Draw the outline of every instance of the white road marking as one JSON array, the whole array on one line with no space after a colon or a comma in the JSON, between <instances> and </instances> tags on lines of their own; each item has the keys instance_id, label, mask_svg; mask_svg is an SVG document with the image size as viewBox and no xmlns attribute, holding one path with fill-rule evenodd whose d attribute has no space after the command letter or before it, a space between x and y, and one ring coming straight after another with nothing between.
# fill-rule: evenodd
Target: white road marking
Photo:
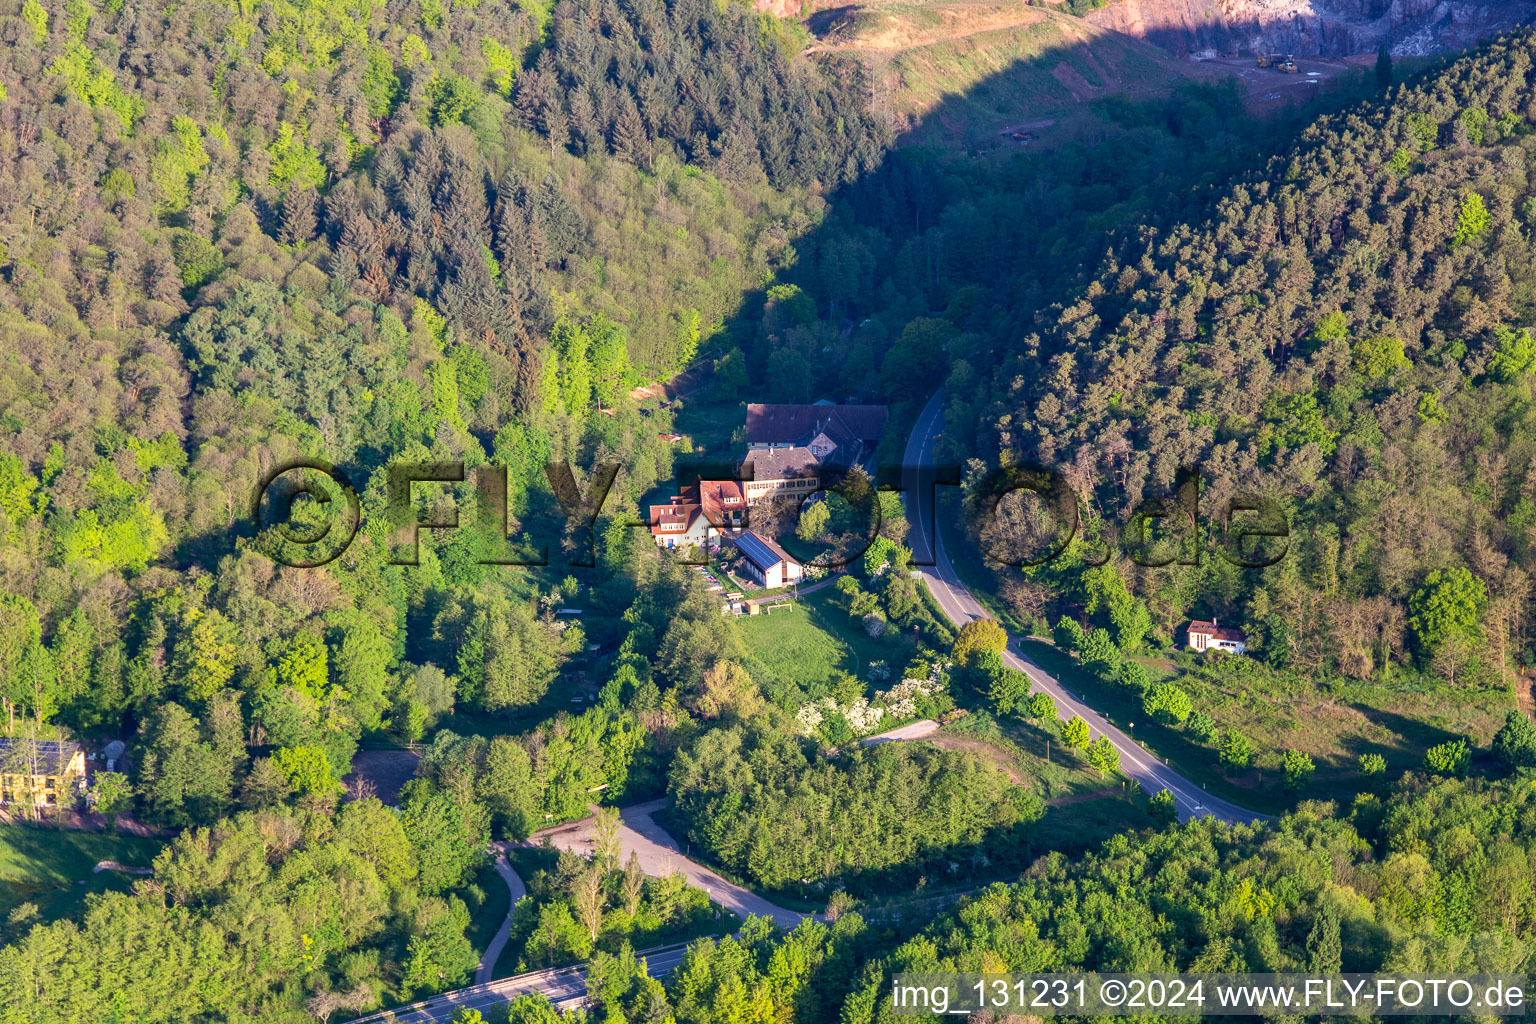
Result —
<instances>
[{"instance_id":1,"label":"white road marking","mask_svg":"<svg viewBox=\"0 0 1536 1024\"><path fill-rule=\"evenodd\" d=\"M1266 817L1222 801L1213 810L1203 801L1204 791L1195 790L1191 782L1154 761L1149 764L1142 759L1143 752L1132 739L1118 732L1108 721L1037 666L1005 647L1005 661L1018 668L1059 702L1059 718L1075 713L1103 736L1108 736L1133 778L1149 789L1154 786L1168 790L1186 817L1208 812L1228 822L1260 821ZM957 625L985 616L985 611L964 586L945 555L942 533L938 528L935 496L915 487L911 513L917 533L922 534L924 498L933 500L934 537L922 537L934 564L918 569L943 612ZM914 483L919 481L925 464L929 461L936 432L940 430L942 405L936 393L915 426L906 450L906 462ZM922 441L917 442L918 429L922 428Z\"/></svg>"}]
</instances>

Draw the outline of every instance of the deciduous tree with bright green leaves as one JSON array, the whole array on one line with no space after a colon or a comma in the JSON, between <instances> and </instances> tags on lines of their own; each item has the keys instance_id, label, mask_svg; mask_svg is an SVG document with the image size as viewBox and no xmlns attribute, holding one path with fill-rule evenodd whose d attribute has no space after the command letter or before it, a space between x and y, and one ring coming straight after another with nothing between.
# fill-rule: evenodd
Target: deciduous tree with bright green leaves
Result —
<instances>
[{"instance_id":1,"label":"deciduous tree with bright green leaves","mask_svg":"<svg viewBox=\"0 0 1536 1024\"><path fill-rule=\"evenodd\" d=\"M1056 717L1056 705L1050 694L1042 690L1031 694L1025 703L1025 717L1037 721L1044 720L1048 721Z\"/></svg>"},{"instance_id":2,"label":"deciduous tree with bright green leaves","mask_svg":"<svg viewBox=\"0 0 1536 1024\"><path fill-rule=\"evenodd\" d=\"M1251 744L1247 737L1237 730L1228 729L1222 737L1218 749L1220 763L1225 768L1235 770L1251 766L1253 755Z\"/></svg>"},{"instance_id":3,"label":"deciduous tree with bright green leaves","mask_svg":"<svg viewBox=\"0 0 1536 1024\"><path fill-rule=\"evenodd\" d=\"M1510 382L1531 371L1536 365L1536 341L1527 327L1512 327L1500 324L1493 327L1494 337L1494 350L1487 363L1488 373L1500 382Z\"/></svg>"},{"instance_id":4,"label":"deciduous tree with bright green leaves","mask_svg":"<svg viewBox=\"0 0 1536 1024\"><path fill-rule=\"evenodd\" d=\"M796 526L796 535L802 542L811 543L825 540L830 514L825 501L814 501L802 507ZM844 577L841 579L852 579L852 577Z\"/></svg>"},{"instance_id":5,"label":"deciduous tree with bright green leaves","mask_svg":"<svg viewBox=\"0 0 1536 1024\"><path fill-rule=\"evenodd\" d=\"M277 678L280 684L293 687L312 698L318 700L326 696L329 685L328 655L326 645L320 637L312 633L305 632L294 635L277 662Z\"/></svg>"},{"instance_id":6,"label":"deciduous tree with bright green leaves","mask_svg":"<svg viewBox=\"0 0 1536 1024\"><path fill-rule=\"evenodd\" d=\"M275 762L295 792L302 795L333 796L341 789L340 782L324 750L310 746L280 748L274 755Z\"/></svg>"},{"instance_id":7,"label":"deciduous tree with bright green leaves","mask_svg":"<svg viewBox=\"0 0 1536 1024\"><path fill-rule=\"evenodd\" d=\"M1303 752L1292 749L1285 752L1282 761L1282 780L1285 788L1294 792L1304 788L1311 777L1315 768L1313 760Z\"/></svg>"},{"instance_id":8,"label":"deciduous tree with bright green leaves","mask_svg":"<svg viewBox=\"0 0 1536 1024\"><path fill-rule=\"evenodd\" d=\"M979 655L986 652L1001 654L1007 645L1007 634L994 619L983 617L971 620L961 627L951 650L951 655L957 665L968 666Z\"/></svg>"},{"instance_id":9,"label":"deciduous tree with bright green leaves","mask_svg":"<svg viewBox=\"0 0 1536 1024\"><path fill-rule=\"evenodd\" d=\"M1020 703L1028 693L1031 682L1026 674L1018 670L1005 667L992 678L988 691L988 698L998 710L1005 713L1012 712Z\"/></svg>"},{"instance_id":10,"label":"deciduous tree with bright green leaves","mask_svg":"<svg viewBox=\"0 0 1536 1024\"><path fill-rule=\"evenodd\" d=\"M1143 706L1145 713L1157 720L1166 724L1183 723L1193 711L1193 702L1186 692L1172 683L1162 683L1150 690L1143 699Z\"/></svg>"},{"instance_id":11,"label":"deciduous tree with bright green leaves","mask_svg":"<svg viewBox=\"0 0 1536 1024\"><path fill-rule=\"evenodd\" d=\"M1089 764L1103 775L1107 775L1118 770L1120 763L1120 752L1108 736L1102 735L1086 747L1084 754Z\"/></svg>"},{"instance_id":12,"label":"deciduous tree with bright green leaves","mask_svg":"<svg viewBox=\"0 0 1536 1024\"><path fill-rule=\"evenodd\" d=\"M1463 195L1458 209L1453 237L1451 243L1452 249L1462 247L1487 231L1491 224L1491 216L1487 209L1483 196L1476 192L1468 192Z\"/></svg>"},{"instance_id":13,"label":"deciduous tree with bright green leaves","mask_svg":"<svg viewBox=\"0 0 1536 1024\"><path fill-rule=\"evenodd\" d=\"M1426 753L1424 764L1425 770L1433 774L1442 775L1459 776L1465 774L1470 762L1470 747L1466 739L1458 738L1431 747Z\"/></svg>"},{"instance_id":14,"label":"deciduous tree with bright green leaves","mask_svg":"<svg viewBox=\"0 0 1536 1024\"><path fill-rule=\"evenodd\" d=\"M1449 641L1474 641L1480 636L1479 623L1489 598L1483 582L1464 567L1432 570L1408 601L1408 624L1419 650L1426 660L1431 659L1438 648Z\"/></svg>"},{"instance_id":15,"label":"deciduous tree with bright green leaves","mask_svg":"<svg viewBox=\"0 0 1536 1024\"><path fill-rule=\"evenodd\" d=\"M1525 768L1536 767L1536 727L1523 710L1512 710L1506 713L1505 721L1493 738L1492 747L1493 753L1506 765L1512 768Z\"/></svg>"}]
</instances>

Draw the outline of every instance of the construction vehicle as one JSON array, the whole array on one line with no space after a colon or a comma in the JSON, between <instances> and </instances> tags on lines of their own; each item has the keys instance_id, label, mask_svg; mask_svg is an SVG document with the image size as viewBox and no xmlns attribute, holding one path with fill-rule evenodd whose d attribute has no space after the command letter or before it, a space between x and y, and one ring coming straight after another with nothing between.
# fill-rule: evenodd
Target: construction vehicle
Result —
<instances>
[{"instance_id":1,"label":"construction vehicle","mask_svg":"<svg viewBox=\"0 0 1536 1024\"><path fill-rule=\"evenodd\" d=\"M1273 68L1284 73L1295 73L1299 70L1292 54L1269 53L1257 55L1256 64L1258 68Z\"/></svg>"}]
</instances>

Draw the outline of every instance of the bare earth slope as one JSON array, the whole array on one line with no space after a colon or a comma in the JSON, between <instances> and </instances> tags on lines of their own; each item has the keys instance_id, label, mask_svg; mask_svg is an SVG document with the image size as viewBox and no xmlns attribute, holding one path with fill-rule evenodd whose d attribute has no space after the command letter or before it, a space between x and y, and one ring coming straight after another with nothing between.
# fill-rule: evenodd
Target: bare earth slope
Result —
<instances>
[{"instance_id":1,"label":"bare earth slope","mask_svg":"<svg viewBox=\"0 0 1536 1024\"><path fill-rule=\"evenodd\" d=\"M1206 77L1198 66L1142 40L1048 8L991 0L947 0L938 3L909 0L875 0L818 11L806 20L815 38L809 52L843 51L856 54L874 69L879 102L899 127L979 145L1025 122L1054 118L1088 100L1115 93L1146 96L1161 93L1189 76ZM942 119L924 120L942 101L945 111Z\"/></svg>"},{"instance_id":2,"label":"bare earth slope","mask_svg":"<svg viewBox=\"0 0 1536 1024\"><path fill-rule=\"evenodd\" d=\"M1180 55L1214 51L1218 54L1243 55L1273 51L1338 57L1375 52L1384 42L1395 55L1421 55L1461 49L1536 18L1536 3L1531 0L1227 0L1118 0L1087 15L1092 24L1142 38Z\"/></svg>"}]
</instances>

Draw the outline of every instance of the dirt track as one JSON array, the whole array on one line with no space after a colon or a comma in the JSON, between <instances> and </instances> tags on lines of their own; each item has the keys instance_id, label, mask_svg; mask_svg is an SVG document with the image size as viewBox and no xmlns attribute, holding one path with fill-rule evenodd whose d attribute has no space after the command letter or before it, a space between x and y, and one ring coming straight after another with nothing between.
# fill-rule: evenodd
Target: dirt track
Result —
<instances>
[{"instance_id":1,"label":"dirt track","mask_svg":"<svg viewBox=\"0 0 1536 1024\"><path fill-rule=\"evenodd\" d=\"M1273 68L1258 68L1253 57L1222 57L1192 62L1197 74L1235 78L1243 88L1249 107L1255 113L1277 112L1291 106L1302 104L1317 96L1328 82L1351 71L1374 65L1374 55L1343 58L1296 57L1297 73L1285 73Z\"/></svg>"}]
</instances>

